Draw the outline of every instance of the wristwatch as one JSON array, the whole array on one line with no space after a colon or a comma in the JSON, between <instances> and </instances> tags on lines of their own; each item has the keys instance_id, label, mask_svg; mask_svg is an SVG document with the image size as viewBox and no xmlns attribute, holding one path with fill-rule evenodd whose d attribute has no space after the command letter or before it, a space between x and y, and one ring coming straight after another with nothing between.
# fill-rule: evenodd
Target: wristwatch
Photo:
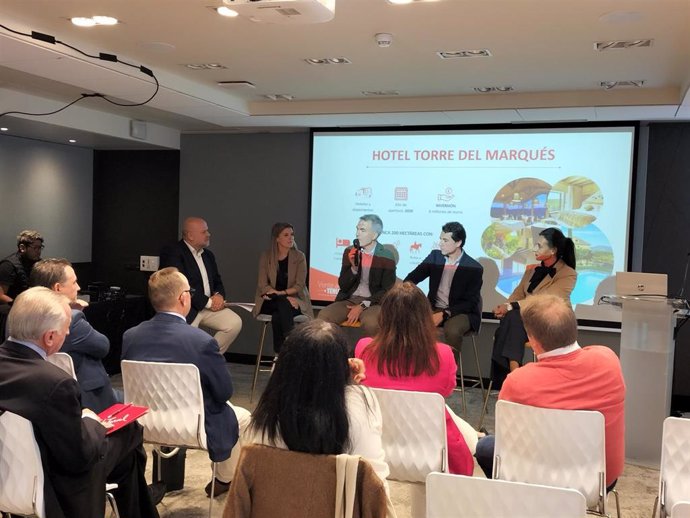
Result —
<instances>
[{"instance_id":1,"label":"wristwatch","mask_svg":"<svg viewBox=\"0 0 690 518\"><path fill-rule=\"evenodd\" d=\"M362 302L358 305L364 310L368 309L369 306L365 304L367 303L364 302Z\"/></svg>"}]
</instances>

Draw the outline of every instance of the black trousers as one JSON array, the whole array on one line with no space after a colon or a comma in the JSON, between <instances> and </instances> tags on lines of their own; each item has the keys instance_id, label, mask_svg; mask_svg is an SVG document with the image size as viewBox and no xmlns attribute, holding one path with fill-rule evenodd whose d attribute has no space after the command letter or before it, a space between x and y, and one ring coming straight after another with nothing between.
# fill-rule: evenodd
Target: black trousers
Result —
<instances>
[{"instance_id":1,"label":"black trousers","mask_svg":"<svg viewBox=\"0 0 690 518\"><path fill-rule=\"evenodd\" d=\"M294 328L294 317L301 314L301 311L292 307L287 297L274 297L273 299L265 300L261 306L261 313L271 315L272 319L273 344L274 352L278 355L287 335Z\"/></svg>"},{"instance_id":2,"label":"black trousers","mask_svg":"<svg viewBox=\"0 0 690 518\"><path fill-rule=\"evenodd\" d=\"M500 389L504 380L510 372L509 363L511 360L516 361L521 364L524 356L525 344L528 339L521 317L519 308L515 308L505 314L495 333L492 355L492 365L491 374L494 389Z\"/></svg>"}]
</instances>

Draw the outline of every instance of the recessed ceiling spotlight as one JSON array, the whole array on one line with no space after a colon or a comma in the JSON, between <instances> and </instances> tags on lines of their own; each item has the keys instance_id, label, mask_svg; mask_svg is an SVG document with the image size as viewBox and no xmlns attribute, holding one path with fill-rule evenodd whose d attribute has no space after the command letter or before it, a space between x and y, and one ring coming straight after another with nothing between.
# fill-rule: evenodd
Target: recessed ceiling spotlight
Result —
<instances>
[{"instance_id":1,"label":"recessed ceiling spotlight","mask_svg":"<svg viewBox=\"0 0 690 518\"><path fill-rule=\"evenodd\" d=\"M502 86L480 87L475 87L474 90L479 93L487 93L500 92L502 93L514 91L514 87L507 85Z\"/></svg>"},{"instance_id":2,"label":"recessed ceiling spotlight","mask_svg":"<svg viewBox=\"0 0 690 518\"><path fill-rule=\"evenodd\" d=\"M69 139L68 142L71 143L75 143L78 142L74 139Z\"/></svg>"},{"instance_id":3,"label":"recessed ceiling spotlight","mask_svg":"<svg viewBox=\"0 0 690 518\"><path fill-rule=\"evenodd\" d=\"M351 62L348 58L344 57L330 57L326 58L305 58L304 61L311 65L318 65L339 64L351 64Z\"/></svg>"},{"instance_id":4,"label":"recessed ceiling spotlight","mask_svg":"<svg viewBox=\"0 0 690 518\"><path fill-rule=\"evenodd\" d=\"M97 25L110 26L118 24L119 22L116 18L107 16L103 16L97 15L98 16L86 17L76 17L69 19L74 25L82 27L92 27Z\"/></svg>"},{"instance_id":5,"label":"recessed ceiling spotlight","mask_svg":"<svg viewBox=\"0 0 690 518\"><path fill-rule=\"evenodd\" d=\"M6 127L0 127L0 131L8 131L8 128Z\"/></svg>"},{"instance_id":6,"label":"recessed ceiling spotlight","mask_svg":"<svg viewBox=\"0 0 690 518\"><path fill-rule=\"evenodd\" d=\"M511 86L498 86L497 88L496 86L496 91L501 92L509 92L514 90L515 89Z\"/></svg>"},{"instance_id":7,"label":"recessed ceiling spotlight","mask_svg":"<svg viewBox=\"0 0 690 518\"><path fill-rule=\"evenodd\" d=\"M194 64L187 64L181 65L190 69L195 70L214 70L227 69L227 67L221 64L217 63L198 63Z\"/></svg>"},{"instance_id":8,"label":"recessed ceiling spotlight","mask_svg":"<svg viewBox=\"0 0 690 518\"><path fill-rule=\"evenodd\" d=\"M489 49L467 49L469 50L449 51L440 51L436 54L442 59L470 58L485 57L491 57L492 55Z\"/></svg>"},{"instance_id":9,"label":"recessed ceiling spotlight","mask_svg":"<svg viewBox=\"0 0 690 518\"><path fill-rule=\"evenodd\" d=\"M343 57L337 57L333 58L328 58L328 62L332 64L349 64L353 63L347 58Z\"/></svg>"},{"instance_id":10,"label":"recessed ceiling spotlight","mask_svg":"<svg viewBox=\"0 0 690 518\"><path fill-rule=\"evenodd\" d=\"M224 69L228 68L218 63L208 63L207 65L206 63L206 68L211 69Z\"/></svg>"},{"instance_id":11,"label":"recessed ceiling spotlight","mask_svg":"<svg viewBox=\"0 0 690 518\"><path fill-rule=\"evenodd\" d=\"M235 17L240 16L238 12L225 6L220 6L222 7L215 8L216 11L219 15L227 17Z\"/></svg>"}]
</instances>

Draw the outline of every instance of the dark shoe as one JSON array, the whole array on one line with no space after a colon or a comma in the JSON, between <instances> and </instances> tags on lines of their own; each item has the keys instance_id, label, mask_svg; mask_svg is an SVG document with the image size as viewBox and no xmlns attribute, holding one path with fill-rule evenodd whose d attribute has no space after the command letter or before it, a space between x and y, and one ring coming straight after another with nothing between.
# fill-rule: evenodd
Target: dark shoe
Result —
<instances>
[{"instance_id":1,"label":"dark shoe","mask_svg":"<svg viewBox=\"0 0 690 518\"><path fill-rule=\"evenodd\" d=\"M154 506L158 505L162 500L167 490L166 484L163 482L155 482L152 484L148 485L149 494L151 499Z\"/></svg>"},{"instance_id":2,"label":"dark shoe","mask_svg":"<svg viewBox=\"0 0 690 518\"><path fill-rule=\"evenodd\" d=\"M219 481L218 479L214 479L214 481L209 482L205 488L205 493L210 499L211 493L212 482L214 485L214 497L221 495L229 491L230 486L232 482L227 482L227 483Z\"/></svg>"}]
</instances>

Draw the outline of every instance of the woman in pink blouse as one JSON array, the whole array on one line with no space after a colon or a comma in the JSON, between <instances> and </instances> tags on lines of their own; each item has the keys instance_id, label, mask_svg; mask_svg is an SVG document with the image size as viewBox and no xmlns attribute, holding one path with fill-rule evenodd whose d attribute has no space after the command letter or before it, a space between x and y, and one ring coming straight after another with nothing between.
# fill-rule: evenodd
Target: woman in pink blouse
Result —
<instances>
[{"instance_id":1,"label":"woman in pink blouse","mask_svg":"<svg viewBox=\"0 0 690 518\"><path fill-rule=\"evenodd\" d=\"M363 360L366 367L366 378L361 384L377 388L430 392L436 392L447 398L456 386L456 373L457 367L452 349L447 345L436 341L436 330L433 323L431 308L427 299L420 289L410 282L405 282L390 289L382 300L379 321L380 330L374 338L361 338L356 347L355 356ZM446 418L449 466L451 474L472 475L474 466L473 457L463 436L447 409Z\"/></svg>"}]
</instances>

